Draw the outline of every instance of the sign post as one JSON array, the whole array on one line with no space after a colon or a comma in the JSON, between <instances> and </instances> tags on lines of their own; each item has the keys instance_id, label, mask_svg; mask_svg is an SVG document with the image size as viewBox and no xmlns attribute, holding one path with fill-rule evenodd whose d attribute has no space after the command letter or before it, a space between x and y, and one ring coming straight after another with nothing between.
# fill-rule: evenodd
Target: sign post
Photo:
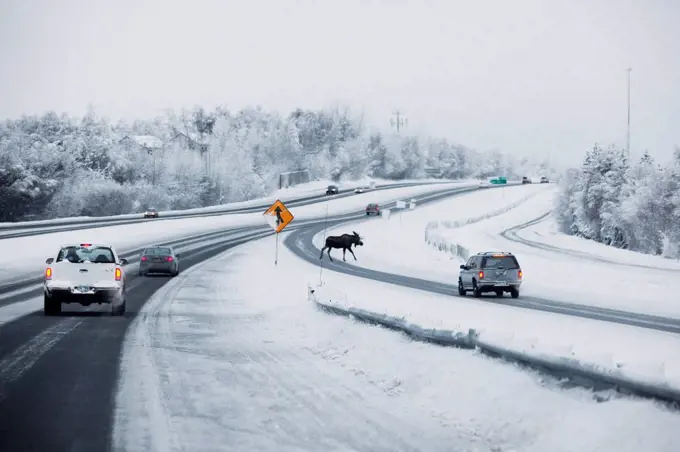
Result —
<instances>
[{"instance_id":1,"label":"sign post","mask_svg":"<svg viewBox=\"0 0 680 452\"><path fill-rule=\"evenodd\" d=\"M294 217L292 213L287 208L281 200L276 200L263 214L263 215L268 223L276 233L275 265L278 265L279 233L289 224L293 221Z\"/></svg>"}]
</instances>

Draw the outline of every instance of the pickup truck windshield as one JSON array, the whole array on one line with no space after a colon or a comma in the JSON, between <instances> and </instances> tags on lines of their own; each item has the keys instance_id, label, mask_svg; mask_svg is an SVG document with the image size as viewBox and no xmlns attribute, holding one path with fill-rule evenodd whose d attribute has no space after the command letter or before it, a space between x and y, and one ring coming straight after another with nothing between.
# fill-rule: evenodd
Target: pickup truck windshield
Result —
<instances>
[{"instance_id":1,"label":"pickup truck windshield","mask_svg":"<svg viewBox=\"0 0 680 452\"><path fill-rule=\"evenodd\" d=\"M102 247L91 247L93 248L70 246L61 249L57 257L56 262L67 261L73 263L80 263L88 261L94 263L115 263L113 253L110 248Z\"/></svg>"}]
</instances>

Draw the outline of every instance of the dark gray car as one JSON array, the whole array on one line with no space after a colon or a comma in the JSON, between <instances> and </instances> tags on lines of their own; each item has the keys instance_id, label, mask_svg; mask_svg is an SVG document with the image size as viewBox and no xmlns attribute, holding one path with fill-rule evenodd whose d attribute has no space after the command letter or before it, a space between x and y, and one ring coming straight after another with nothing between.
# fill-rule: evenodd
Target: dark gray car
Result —
<instances>
[{"instance_id":1,"label":"dark gray car","mask_svg":"<svg viewBox=\"0 0 680 452\"><path fill-rule=\"evenodd\" d=\"M494 292L500 298L505 292L509 292L513 298L518 298L523 277L521 268L516 258L512 253L502 252L484 252L470 257L466 263L460 266L458 282L458 294L464 297L468 291L472 291L475 297L481 297L481 293Z\"/></svg>"},{"instance_id":2,"label":"dark gray car","mask_svg":"<svg viewBox=\"0 0 680 452\"><path fill-rule=\"evenodd\" d=\"M139 276L144 276L151 273L156 273L169 274L176 277L180 272L179 253L175 253L172 247L168 246L154 245L145 249L142 253L139 266Z\"/></svg>"}]
</instances>

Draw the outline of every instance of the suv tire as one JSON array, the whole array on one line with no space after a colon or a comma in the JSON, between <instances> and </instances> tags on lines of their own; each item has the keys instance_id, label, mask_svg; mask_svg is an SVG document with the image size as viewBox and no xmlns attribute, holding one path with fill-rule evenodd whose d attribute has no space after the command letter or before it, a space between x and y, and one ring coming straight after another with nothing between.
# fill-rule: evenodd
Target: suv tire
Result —
<instances>
[{"instance_id":1,"label":"suv tire","mask_svg":"<svg viewBox=\"0 0 680 452\"><path fill-rule=\"evenodd\" d=\"M477 284L477 280L473 280L473 294L475 298L480 298L482 294L480 289Z\"/></svg>"},{"instance_id":2,"label":"suv tire","mask_svg":"<svg viewBox=\"0 0 680 452\"><path fill-rule=\"evenodd\" d=\"M466 290L465 290L461 279L459 277L458 284L458 295L461 296L466 296Z\"/></svg>"}]
</instances>

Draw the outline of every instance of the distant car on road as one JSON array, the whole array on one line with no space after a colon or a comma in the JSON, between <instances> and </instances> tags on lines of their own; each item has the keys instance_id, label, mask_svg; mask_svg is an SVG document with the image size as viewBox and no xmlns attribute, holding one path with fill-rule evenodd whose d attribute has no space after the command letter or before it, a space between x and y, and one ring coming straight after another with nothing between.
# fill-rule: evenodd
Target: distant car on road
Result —
<instances>
[{"instance_id":1,"label":"distant car on road","mask_svg":"<svg viewBox=\"0 0 680 452\"><path fill-rule=\"evenodd\" d=\"M370 190L370 187L365 186L362 186L355 188L354 193L358 193L357 194L366 192L366 191Z\"/></svg>"},{"instance_id":2,"label":"distant car on road","mask_svg":"<svg viewBox=\"0 0 680 452\"><path fill-rule=\"evenodd\" d=\"M369 203L366 208L366 215L376 215L380 216L381 214L380 208L378 204L376 203Z\"/></svg>"},{"instance_id":3,"label":"distant car on road","mask_svg":"<svg viewBox=\"0 0 680 452\"><path fill-rule=\"evenodd\" d=\"M150 273L156 273L169 274L176 277L180 272L179 253L175 253L174 249L169 246L153 245L144 249L140 258L139 270L138 272L139 276L145 276Z\"/></svg>"},{"instance_id":4,"label":"distant car on road","mask_svg":"<svg viewBox=\"0 0 680 452\"><path fill-rule=\"evenodd\" d=\"M339 193L339 189L337 186L333 185L329 185L327 188L326 193L326 195L338 194Z\"/></svg>"},{"instance_id":5,"label":"distant car on road","mask_svg":"<svg viewBox=\"0 0 680 452\"><path fill-rule=\"evenodd\" d=\"M524 176L522 179L522 184L531 184L532 182L532 180L528 177Z\"/></svg>"},{"instance_id":6,"label":"distant car on road","mask_svg":"<svg viewBox=\"0 0 680 452\"><path fill-rule=\"evenodd\" d=\"M540 183L549 183L549 181L547 177L546 176L542 176L540 180Z\"/></svg>"},{"instance_id":7,"label":"distant car on road","mask_svg":"<svg viewBox=\"0 0 680 452\"><path fill-rule=\"evenodd\" d=\"M509 292L512 298L519 298L520 289L523 279L523 274L518 261L512 253L506 252L482 252L470 257L466 263L460 266L458 282L458 292L460 296L465 296L468 291L472 291L474 296L478 298L484 293L493 292L501 298L505 292Z\"/></svg>"},{"instance_id":8,"label":"distant car on road","mask_svg":"<svg viewBox=\"0 0 680 452\"><path fill-rule=\"evenodd\" d=\"M112 246L85 243L62 246L56 256L46 259L47 266L44 273L44 315L56 315L61 312L62 304L77 303L83 306L88 306L94 303L101 304L111 304L111 315L123 315L125 311L126 275L122 267L128 263L126 259L120 258Z\"/></svg>"},{"instance_id":9,"label":"distant car on road","mask_svg":"<svg viewBox=\"0 0 680 452\"><path fill-rule=\"evenodd\" d=\"M159 214L157 210L153 208L149 208L151 209L147 209L144 214L144 218L158 218L159 216Z\"/></svg>"}]
</instances>

